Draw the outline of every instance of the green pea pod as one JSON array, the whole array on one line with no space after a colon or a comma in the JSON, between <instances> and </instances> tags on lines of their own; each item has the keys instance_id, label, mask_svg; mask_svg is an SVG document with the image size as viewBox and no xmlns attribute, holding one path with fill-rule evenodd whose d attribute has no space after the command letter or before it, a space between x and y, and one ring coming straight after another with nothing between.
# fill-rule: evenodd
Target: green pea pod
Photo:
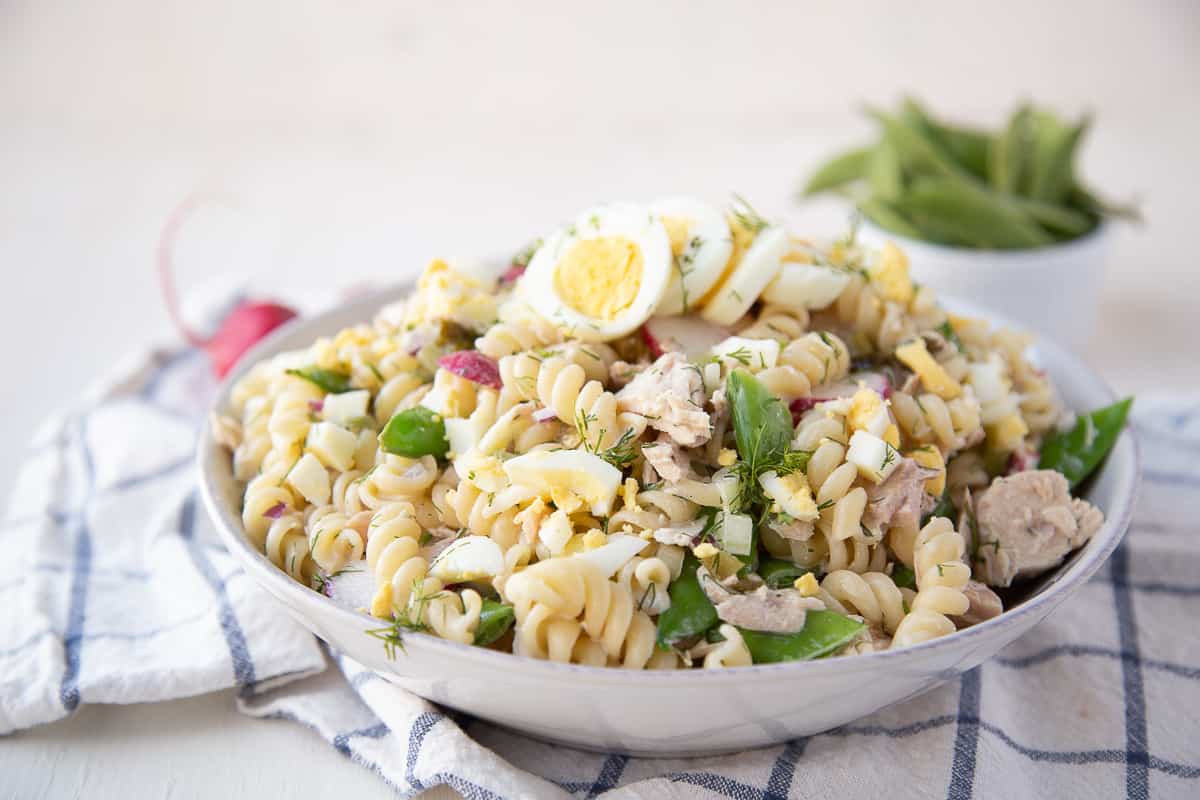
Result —
<instances>
[{"instance_id":1,"label":"green pea pod","mask_svg":"<svg viewBox=\"0 0 1200 800\"><path fill-rule=\"evenodd\" d=\"M1030 215L1030 217L1046 229L1068 238L1074 238L1085 234L1095 227L1096 219L1093 215L1061 205L1024 198L1013 198L1014 202Z\"/></svg>"},{"instance_id":2,"label":"green pea pod","mask_svg":"<svg viewBox=\"0 0 1200 800\"><path fill-rule=\"evenodd\" d=\"M689 552L685 557L680 575L668 588L671 604L658 618L657 629L657 643L660 648L665 649L678 642L704 633L718 622L717 612L700 585L697 575L699 561Z\"/></svg>"},{"instance_id":3,"label":"green pea pod","mask_svg":"<svg viewBox=\"0 0 1200 800\"><path fill-rule=\"evenodd\" d=\"M971 180L970 174L954 160L918 121L900 116L894 116L875 110L868 110L868 114L878 121L884 130L884 135L895 151L906 172L916 172L944 177Z\"/></svg>"},{"instance_id":4,"label":"green pea pod","mask_svg":"<svg viewBox=\"0 0 1200 800\"><path fill-rule=\"evenodd\" d=\"M811 610L807 612L804 629L794 634L781 634L739 629L755 664L815 659L832 653L852 640L866 626L845 616L825 610Z\"/></svg>"},{"instance_id":5,"label":"green pea pod","mask_svg":"<svg viewBox=\"0 0 1200 800\"><path fill-rule=\"evenodd\" d=\"M885 139L874 150L868 166L868 176L873 197L886 201L896 200L903 192L903 182L902 169L898 155L889 140Z\"/></svg>"},{"instance_id":6,"label":"green pea pod","mask_svg":"<svg viewBox=\"0 0 1200 800\"><path fill-rule=\"evenodd\" d=\"M484 599L473 643L480 646L486 646L491 644L501 637L510 628L514 621L514 611L513 606L490 599Z\"/></svg>"},{"instance_id":7,"label":"green pea pod","mask_svg":"<svg viewBox=\"0 0 1200 800\"><path fill-rule=\"evenodd\" d=\"M1067 432L1055 432L1048 436L1042 445L1038 468L1058 470L1067 478L1071 487L1075 487L1091 474L1111 449L1124 426L1134 397L1129 397L1114 404L1080 416L1075 426Z\"/></svg>"},{"instance_id":8,"label":"green pea pod","mask_svg":"<svg viewBox=\"0 0 1200 800\"><path fill-rule=\"evenodd\" d=\"M384 451L391 454L414 458L430 455L443 459L449 448L444 423L440 415L423 406L418 406L398 413L391 418L379 436L380 445Z\"/></svg>"},{"instance_id":9,"label":"green pea pod","mask_svg":"<svg viewBox=\"0 0 1200 800\"><path fill-rule=\"evenodd\" d=\"M859 148L839 154L824 164L812 175L803 189L803 195L810 196L840 188L850 183L866 177L872 154L872 148Z\"/></svg>"},{"instance_id":10,"label":"green pea pod","mask_svg":"<svg viewBox=\"0 0 1200 800\"><path fill-rule=\"evenodd\" d=\"M915 226L890 204L877 198L870 197L862 199L858 202L858 207L861 213L877 225L886 230L899 235L917 239L924 238L921 230Z\"/></svg>"},{"instance_id":11,"label":"green pea pod","mask_svg":"<svg viewBox=\"0 0 1200 800\"><path fill-rule=\"evenodd\" d=\"M736 444L740 458L752 466L777 460L787 452L794 431L790 411L783 402L768 391L764 385L746 371L738 370L730 374L727 383L727 389Z\"/></svg>"},{"instance_id":12,"label":"green pea pod","mask_svg":"<svg viewBox=\"0 0 1200 800\"><path fill-rule=\"evenodd\" d=\"M895 565L892 575L893 581L897 587L910 589L916 591L917 587L914 570L911 568L899 563Z\"/></svg>"},{"instance_id":13,"label":"green pea pod","mask_svg":"<svg viewBox=\"0 0 1200 800\"><path fill-rule=\"evenodd\" d=\"M762 561L757 572L770 589L780 589L791 588L796 580L804 575L812 572L812 570L782 559L768 558Z\"/></svg>"},{"instance_id":14,"label":"green pea pod","mask_svg":"<svg viewBox=\"0 0 1200 800\"><path fill-rule=\"evenodd\" d=\"M1054 239L1016 205L1004 197L959 180L929 177L915 180L903 197L900 208L922 231L981 248L1032 248L1052 244Z\"/></svg>"},{"instance_id":15,"label":"green pea pod","mask_svg":"<svg viewBox=\"0 0 1200 800\"><path fill-rule=\"evenodd\" d=\"M328 393L333 394L339 394L350 390L350 376L344 373L313 366L285 370L288 374L302 378L312 383Z\"/></svg>"},{"instance_id":16,"label":"green pea pod","mask_svg":"<svg viewBox=\"0 0 1200 800\"><path fill-rule=\"evenodd\" d=\"M1029 142L1031 137L1031 126L1032 110L1026 103L1016 109L1010 118L1007 127L993 142L989 151L988 174L990 184L1000 192L1015 193L1027 168Z\"/></svg>"},{"instance_id":17,"label":"green pea pod","mask_svg":"<svg viewBox=\"0 0 1200 800\"><path fill-rule=\"evenodd\" d=\"M1132 204L1116 204L1106 201L1076 182L1068 196L1068 202L1071 207L1095 217L1112 217L1138 223L1142 222L1140 210Z\"/></svg>"},{"instance_id":18,"label":"green pea pod","mask_svg":"<svg viewBox=\"0 0 1200 800\"><path fill-rule=\"evenodd\" d=\"M1032 141L1030 149L1030 162L1023 194L1035 200L1050 203L1058 203L1065 200L1074 182L1074 156L1079 144L1090 125L1090 117L1086 117L1075 125L1066 125L1050 112L1036 112L1032 119Z\"/></svg>"}]
</instances>

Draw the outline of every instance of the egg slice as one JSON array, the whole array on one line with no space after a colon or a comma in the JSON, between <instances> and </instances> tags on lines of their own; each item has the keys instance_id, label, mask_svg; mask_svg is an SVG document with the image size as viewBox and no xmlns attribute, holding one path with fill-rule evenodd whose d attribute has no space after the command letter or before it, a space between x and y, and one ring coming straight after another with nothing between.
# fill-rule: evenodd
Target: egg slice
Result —
<instances>
[{"instance_id":1,"label":"egg slice","mask_svg":"<svg viewBox=\"0 0 1200 800\"><path fill-rule=\"evenodd\" d=\"M606 516L610 513L622 480L622 473L606 461L593 454L580 450L558 450L554 451L535 451L512 458L502 463L504 471L513 484L536 489L544 496L570 512L576 510L570 506L581 505L588 508L592 514Z\"/></svg>"},{"instance_id":2,"label":"egg slice","mask_svg":"<svg viewBox=\"0 0 1200 800\"><path fill-rule=\"evenodd\" d=\"M535 253L518 284L518 291L529 305L575 337L589 341L609 341L630 333L649 318L663 297L674 268L670 242L665 226L644 207L616 205L600 207L585 213L574 224L551 235Z\"/></svg>"},{"instance_id":3,"label":"egg slice","mask_svg":"<svg viewBox=\"0 0 1200 800\"><path fill-rule=\"evenodd\" d=\"M760 228L746 214L732 214L727 218L732 237L732 253L726 265L723 277L700 302L702 318L721 325L730 325L741 318L780 271L782 260L790 246L789 236L782 227L768 225Z\"/></svg>"},{"instance_id":4,"label":"egg slice","mask_svg":"<svg viewBox=\"0 0 1200 800\"><path fill-rule=\"evenodd\" d=\"M686 314L719 280L733 250L733 243L728 225L720 211L691 197L672 197L651 204L650 210L663 224L670 240L673 262L673 270L664 295L655 312L660 315Z\"/></svg>"}]
</instances>

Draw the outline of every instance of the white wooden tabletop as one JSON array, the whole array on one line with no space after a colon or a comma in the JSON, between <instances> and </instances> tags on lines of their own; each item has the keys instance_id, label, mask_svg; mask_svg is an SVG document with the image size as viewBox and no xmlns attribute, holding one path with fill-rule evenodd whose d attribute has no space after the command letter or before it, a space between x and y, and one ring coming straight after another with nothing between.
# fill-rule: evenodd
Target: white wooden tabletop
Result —
<instances>
[{"instance_id":1,"label":"white wooden tabletop","mask_svg":"<svg viewBox=\"0 0 1200 800\"><path fill-rule=\"evenodd\" d=\"M250 280L262 295L408 277L434 255L503 253L597 200L692 192L719 201L735 190L803 231L840 231L847 215L835 202L797 206L793 190L816 160L869 134L857 110L864 101L887 105L908 90L966 120L994 123L1022 96L1071 111L1093 108L1098 118L1083 161L1089 179L1117 199L1140 198L1147 224L1119 230L1105 283L1102 324L1085 355L1119 391L1200 391L1194 329L1200 290L1195 199L1200 173L1200 7L1186 3L1009 2L1002 5L871 1L823 6L621 2L608 4L510 3L485 9L469 4L188 3L141 0L89 5L18 0L0 5L0 198L0 341L7 343L0 439L16 454L34 425L127 353L172 336L153 277L155 242L172 207L197 190L211 200L179 243L179 268L185 288L230 275ZM328 790L364 798L390 794L382 782L297 726L240 717L229 692L150 706L84 708L72 719L9 737L0 748L0 795L109 797L136 787L143 796L319 796ZM0 487L11 485L20 458L0 460Z\"/></svg>"}]
</instances>

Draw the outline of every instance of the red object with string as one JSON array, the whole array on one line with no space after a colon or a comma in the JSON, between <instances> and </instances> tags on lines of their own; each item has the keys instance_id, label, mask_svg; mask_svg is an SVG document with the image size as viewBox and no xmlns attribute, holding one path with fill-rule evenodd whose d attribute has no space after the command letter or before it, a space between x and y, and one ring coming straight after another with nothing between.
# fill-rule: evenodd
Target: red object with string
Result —
<instances>
[{"instance_id":1,"label":"red object with string","mask_svg":"<svg viewBox=\"0 0 1200 800\"><path fill-rule=\"evenodd\" d=\"M193 196L185 200L172 214L163 230L158 247L157 262L160 284L169 316L187 341L207 353L216 377L224 378L244 352L273 330L298 315L295 311L283 305L269 301L242 300L220 322L216 330L207 337L199 334L188 325L181 315L173 274L172 255L178 233L187 217L198 205L197 197Z\"/></svg>"}]
</instances>

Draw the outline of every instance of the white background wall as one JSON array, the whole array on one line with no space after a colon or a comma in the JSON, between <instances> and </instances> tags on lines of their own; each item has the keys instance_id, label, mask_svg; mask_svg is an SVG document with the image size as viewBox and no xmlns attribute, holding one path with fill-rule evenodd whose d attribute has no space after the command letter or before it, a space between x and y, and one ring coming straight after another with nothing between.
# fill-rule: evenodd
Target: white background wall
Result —
<instances>
[{"instance_id":1,"label":"white background wall","mask_svg":"<svg viewBox=\"0 0 1200 800\"><path fill-rule=\"evenodd\" d=\"M888 104L907 90L962 119L996 124L1016 100L1027 95L1068 111L1094 109L1098 120L1083 159L1086 174L1114 198L1140 197L1148 224L1119 230L1107 283L1102 327L1088 355L1119 389L1200 387L1194 340L1200 277L1196 194L1200 180L1200 5L1189 2L966 2L715 3L693 2L540 3L237 2L2 0L0 12L0 333L5 362L0 437L11 455L0 461L0 487L8 486L30 427L129 351L171 335L153 277L154 245L170 209L196 189L222 196L229 209L209 211L184 232L179 258L184 283L195 286L220 273L250 277L266 292L341 286L361 279L398 280L436 254L503 253L595 200L693 192L719 200L736 189L766 211L814 231L842 226L844 212L833 203L796 207L793 189L817 159L869 132L857 109L865 102ZM309 734L276 726L228 722L288 754ZM259 755L255 770L280 770L278 789L307 777ZM318 745L309 758L327 757L330 770L358 769ZM139 718L137 709L88 712L112 716L114 727ZM195 773L223 779L198 759ZM171 767L186 785L188 767Z\"/></svg>"}]
</instances>

